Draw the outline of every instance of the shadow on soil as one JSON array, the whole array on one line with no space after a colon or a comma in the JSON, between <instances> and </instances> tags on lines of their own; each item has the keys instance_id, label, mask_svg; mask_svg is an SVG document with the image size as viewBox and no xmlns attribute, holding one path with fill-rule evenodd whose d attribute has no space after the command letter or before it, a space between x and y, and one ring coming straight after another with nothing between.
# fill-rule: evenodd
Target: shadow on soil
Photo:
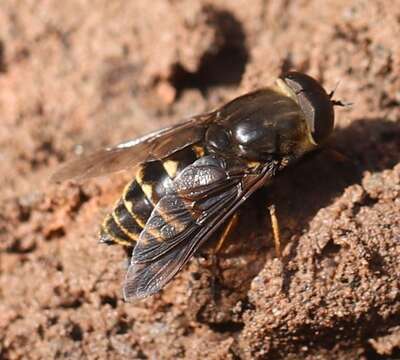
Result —
<instances>
[{"instance_id":1,"label":"shadow on soil","mask_svg":"<svg viewBox=\"0 0 400 360\"><path fill-rule=\"evenodd\" d=\"M240 83L247 62L249 57L246 45L246 36L241 22L229 11L216 9L210 5L203 8L207 18L207 23L215 29L219 40L215 47L206 52L201 59L199 69L194 73L189 72L183 68L180 64L176 65L170 80L179 93L188 88L197 88L205 94L210 87L221 85L234 85Z\"/></svg>"}]
</instances>

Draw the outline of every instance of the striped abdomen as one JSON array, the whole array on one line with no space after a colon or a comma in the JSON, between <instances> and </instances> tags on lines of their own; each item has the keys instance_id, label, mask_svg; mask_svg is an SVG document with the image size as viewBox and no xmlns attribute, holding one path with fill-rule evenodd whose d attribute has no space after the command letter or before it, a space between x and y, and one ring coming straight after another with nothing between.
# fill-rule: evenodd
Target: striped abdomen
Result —
<instances>
[{"instance_id":1,"label":"striped abdomen","mask_svg":"<svg viewBox=\"0 0 400 360\"><path fill-rule=\"evenodd\" d=\"M186 167L204 155L204 147L197 145L193 145L185 148L173 154L162 160L153 161L143 164L139 169L134 180L126 186L121 197L110 214L105 219L101 227L100 238L100 242L110 244L119 244L130 247L134 246L152 211L160 199L165 195L167 187L176 176Z\"/></svg>"}]
</instances>

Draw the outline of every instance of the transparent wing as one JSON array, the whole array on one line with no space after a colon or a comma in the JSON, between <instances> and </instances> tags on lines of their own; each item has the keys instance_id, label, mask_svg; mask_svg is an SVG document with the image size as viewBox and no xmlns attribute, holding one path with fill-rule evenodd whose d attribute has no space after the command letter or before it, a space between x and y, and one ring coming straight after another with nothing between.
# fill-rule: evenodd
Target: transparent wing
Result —
<instances>
[{"instance_id":1,"label":"transparent wing","mask_svg":"<svg viewBox=\"0 0 400 360\"><path fill-rule=\"evenodd\" d=\"M124 296L126 300L142 298L155 293L174 277L196 251L211 235L247 198L251 193L264 184L265 180L275 174L276 166L272 163L267 165L263 171L256 175L241 174L236 172L233 177L225 167L224 162L214 156L206 156L187 167L174 181L174 190L162 198L156 206L147 222L145 227L134 250L124 285Z\"/></svg>"},{"instance_id":2,"label":"transparent wing","mask_svg":"<svg viewBox=\"0 0 400 360\"><path fill-rule=\"evenodd\" d=\"M50 179L55 182L61 182L70 179L82 180L87 178L99 176L126 169L141 163L152 160L163 158L180 149L201 140L204 134L204 130L208 123L212 121L214 117L214 113L210 113L191 118L183 123L154 132L137 139L123 143L111 148L101 149L85 156L68 162L60 167Z\"/></svg>"}]
</instances>

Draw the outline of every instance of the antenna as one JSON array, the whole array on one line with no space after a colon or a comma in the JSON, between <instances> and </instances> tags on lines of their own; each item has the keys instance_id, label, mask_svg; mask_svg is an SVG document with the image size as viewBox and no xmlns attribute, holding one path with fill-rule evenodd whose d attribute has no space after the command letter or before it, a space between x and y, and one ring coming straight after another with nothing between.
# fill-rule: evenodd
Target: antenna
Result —
<instances>
[{"instance_id":1,"label":"antenna","mask_svg":"<svg viewBox=\"0 0 400 360\"><path fill-rule=\"evenodd\" d=\"M338 80L333 90L328 94L329 98L332 98L334 94L337 90L340 84L341 80Z\"/></svg>"},{"instance_id":2,"label":"antenna","mask_svg":"<svg viewBox=\"0 0 400 360\"><path fill-rule=\"evenodd\" d=\"M336 84L334 88L328 95L331 100L332 105L335 106L345 107L348 108L352 106L353 104L352 102L348 102L339 100L336 100L332 99L333 96L338 88L340 84L341 80L339 80Z\"/></svg>"},{"instance_id":3,"label":"antenna","mask_svg":"<svg viewBox=\"0 0 400 360\"><path fill-rule=\"evenodd\" d=\"M351 102L344 101L338 100L331 100L332 105L334 106L338 106L348 108L352 107L353 103Z\"/></svg>"}]
</instances>

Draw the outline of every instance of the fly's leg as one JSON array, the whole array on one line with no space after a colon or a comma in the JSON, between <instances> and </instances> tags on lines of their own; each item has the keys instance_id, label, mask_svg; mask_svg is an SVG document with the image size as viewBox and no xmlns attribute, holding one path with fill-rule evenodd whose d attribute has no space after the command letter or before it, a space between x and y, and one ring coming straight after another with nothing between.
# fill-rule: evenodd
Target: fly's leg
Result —
<instances>
[{"instance_id":1,"label":"fly's leg","mask_svg":"<svg viewBox=\"0 0 400 360\"><path fill-rule=\"evenodd\" d=\"M268 208L270 216L273 234L274 238L275 250L277 257L280 258L282 257L281 248L281 241L279 225L278 219L277 217L275 205L272 205L268 207Z\"/></svg>"},{"instance_id":2,"label":"fly's leg","mask_svg":"<svg viewBox=\"0 0 400 360\"><path fill-rule=\"evenodd\" d=\"M221 236L218 241L217 245L214 251L215 256L219 251L220 251L226 239L230 236L237 225L239 217L238 213L235 213L229 220L225 227L223 232Z\"/></svg>"},{"instance_id":3,"label":"fly's leg","mask_svg":"<svg viewBox=\"0 0 400 360\"><path fill-rule=\"evenodd\" d=\"M219 267L218 256L219 251L222 249L224 243L230 236L236 227L238 223L239 217L237 211L229 220L225 226L223 232L218 240L217 244L211 254L211 260L212 280L211 287L214 299L218 299L218 290L219 286L218 279L221 278L221 272Z\"/></svg>"}]
</instances>

